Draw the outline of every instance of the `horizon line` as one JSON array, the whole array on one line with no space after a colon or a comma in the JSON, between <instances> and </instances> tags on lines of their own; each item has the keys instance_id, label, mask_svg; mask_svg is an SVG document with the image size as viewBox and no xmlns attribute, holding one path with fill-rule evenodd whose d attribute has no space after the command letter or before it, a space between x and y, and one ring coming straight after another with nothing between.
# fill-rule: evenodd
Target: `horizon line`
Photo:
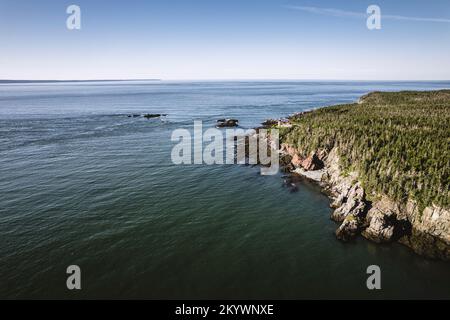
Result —
<instances>
[{"instance_id":1,"label":"horizon line","mask_svg":"<svg viewBox=\"0 0 450 320\"><path fill-rule=\"evenodd\" d=\"M378 81L383 82L417 82L450 81L450 79L356 79L320 78L322 79L314 78L222 78L187 78L175 79L146 78L140 79L133 78L129 79L0 79L0 84L17 83L17 84L24 83L62 83L85 82L117 82L140 81L353 81L376 82Z\"/></svg>"}]
</instances>

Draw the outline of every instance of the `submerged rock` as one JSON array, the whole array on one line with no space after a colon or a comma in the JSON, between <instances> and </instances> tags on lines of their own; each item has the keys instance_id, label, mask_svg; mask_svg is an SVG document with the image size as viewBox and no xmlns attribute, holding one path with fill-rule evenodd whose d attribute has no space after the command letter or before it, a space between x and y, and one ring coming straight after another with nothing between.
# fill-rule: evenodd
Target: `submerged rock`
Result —
<instances>
[{"instance_id":1,"label":"submerged rock","mask_svg":"<svg viewBox=\"0 0 450 320\"><path fill-rule=\"evenodd\" d=\"M301 177L295 174L291 174L283 177L283 186L288 188L291 193L297 192L299 190L299 186L298 185L301 180Z\"/></svg>"},{"instance_id":2,"label":"submerged rock","mask_svg":"<svg viewBox=\"0 0 450 320\"><path fill-rule=\"evenodd\" d=\"M298 187L295 183L291 183L289 186L291 194L292 193L296 192L298 191Z\"/></svg>"}]
</instances>

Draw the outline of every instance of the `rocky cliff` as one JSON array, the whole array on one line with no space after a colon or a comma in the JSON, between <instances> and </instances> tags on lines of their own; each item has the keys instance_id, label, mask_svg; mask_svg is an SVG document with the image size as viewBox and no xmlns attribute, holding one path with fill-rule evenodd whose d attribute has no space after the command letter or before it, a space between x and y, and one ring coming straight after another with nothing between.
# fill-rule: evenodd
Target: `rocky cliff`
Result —
<instances>
[{"instance_id":1,"label":"rocky cliff","mask_svg":"<svg viewBox=\"0 0 450 320\"><path fill-rule=\"evenodd\" d=\"M429 257L450 260L450 211L433 205L422 209L412 200L402 203L394 201L385 195L379 194L367 195L362 184L359 180L358 172L344 172L341 167L341 161L338 147L334 147L328 152L321 149L314 151L307 157L302 157L301 153L294 147L285 143L281 145L281 153L290 160L284 163L289 170L310 177L314 176L311 172L320 172L316 179L322 186L332 200L331 207L335 208L330 218L340 224L336 231L336 237L343 241L349 241L359 235L378 243L384 243L397 241L410 247L417 253Z\"/></svg>"}]
</instances>

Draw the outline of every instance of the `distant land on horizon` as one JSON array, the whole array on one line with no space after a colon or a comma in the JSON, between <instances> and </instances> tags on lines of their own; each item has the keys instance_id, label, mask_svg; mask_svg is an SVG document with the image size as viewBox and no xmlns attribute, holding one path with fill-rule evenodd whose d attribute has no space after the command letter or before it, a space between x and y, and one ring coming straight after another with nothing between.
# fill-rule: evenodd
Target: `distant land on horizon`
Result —
<instances>
[{"instance_id":1,"label":"distant land on horizon","mask_svg":"<svg viewBox=\"0 0 450 320\"><path fill-rule=\"evenodd\" d=\"M4 79L0 79L0 84L5 83L57 83L78 82L113 82L132 81L161 81L161 79L111 79L81 80L16 80Z\"/></svg>"}]
</instances>

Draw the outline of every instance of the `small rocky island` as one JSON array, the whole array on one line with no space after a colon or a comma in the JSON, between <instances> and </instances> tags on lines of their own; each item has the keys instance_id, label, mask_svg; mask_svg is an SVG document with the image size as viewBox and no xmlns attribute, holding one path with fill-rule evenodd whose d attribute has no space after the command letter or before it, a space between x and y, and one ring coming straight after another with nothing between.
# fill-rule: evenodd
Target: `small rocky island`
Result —
<instances>
[{"instance_id":1,"label":"small rocky island","mask_svg":"<svg viewBox=\"0 0 450 320\"><path fill-rule=\"evenodd\" d=\"M217 123L216 127L218 128L229 127L234 127L238 126L238 124L239 120L235 119L219 119L218 121L217 119Z\"/></svg>"},{"instance_id":2,"label":"small rocky island","mask_svg":"<svg viewBox=\"0 0 450 320\"><path fill-rule=\"evenodd\" d=\"M288 118L288 122L266 121L265 128L279 128L281 161L286 171L304 176L319 183L332 200L331 207L335 209L330 217L340 224L335 236L342 241L349 241L360 235L374 242L383 243L397 241L410 247L417 253L432 258L450 260L450 147L450 90L422 92L373 92L362 97L357 103L327 107L294 115Z\"/></svg>"},{"instance_id":3,"label":"small rocky island","mask_svg":"<svg viewBox=\"0 0 450 320\"><path fill-rule=\"evenodd\" d=\"M144 114L143 117L148 119L155 118L160 118L161 116L165 116L168 114L152 114L146 113L148 114Z\"/></svg>"},{"instance_id":4,"label":"small rocky island","mask_svg":"<svg viewBox=\"0 0 450 320\"><path fill-rule=\"evenodd\" d=\"M139 117L143 117L147 119L158 118L165 116L167 116L167 114L155 114L148 113L144 114L130 114L126 116L130 118L132 117L134 118Z\"/></svg>"}]
</instances>

